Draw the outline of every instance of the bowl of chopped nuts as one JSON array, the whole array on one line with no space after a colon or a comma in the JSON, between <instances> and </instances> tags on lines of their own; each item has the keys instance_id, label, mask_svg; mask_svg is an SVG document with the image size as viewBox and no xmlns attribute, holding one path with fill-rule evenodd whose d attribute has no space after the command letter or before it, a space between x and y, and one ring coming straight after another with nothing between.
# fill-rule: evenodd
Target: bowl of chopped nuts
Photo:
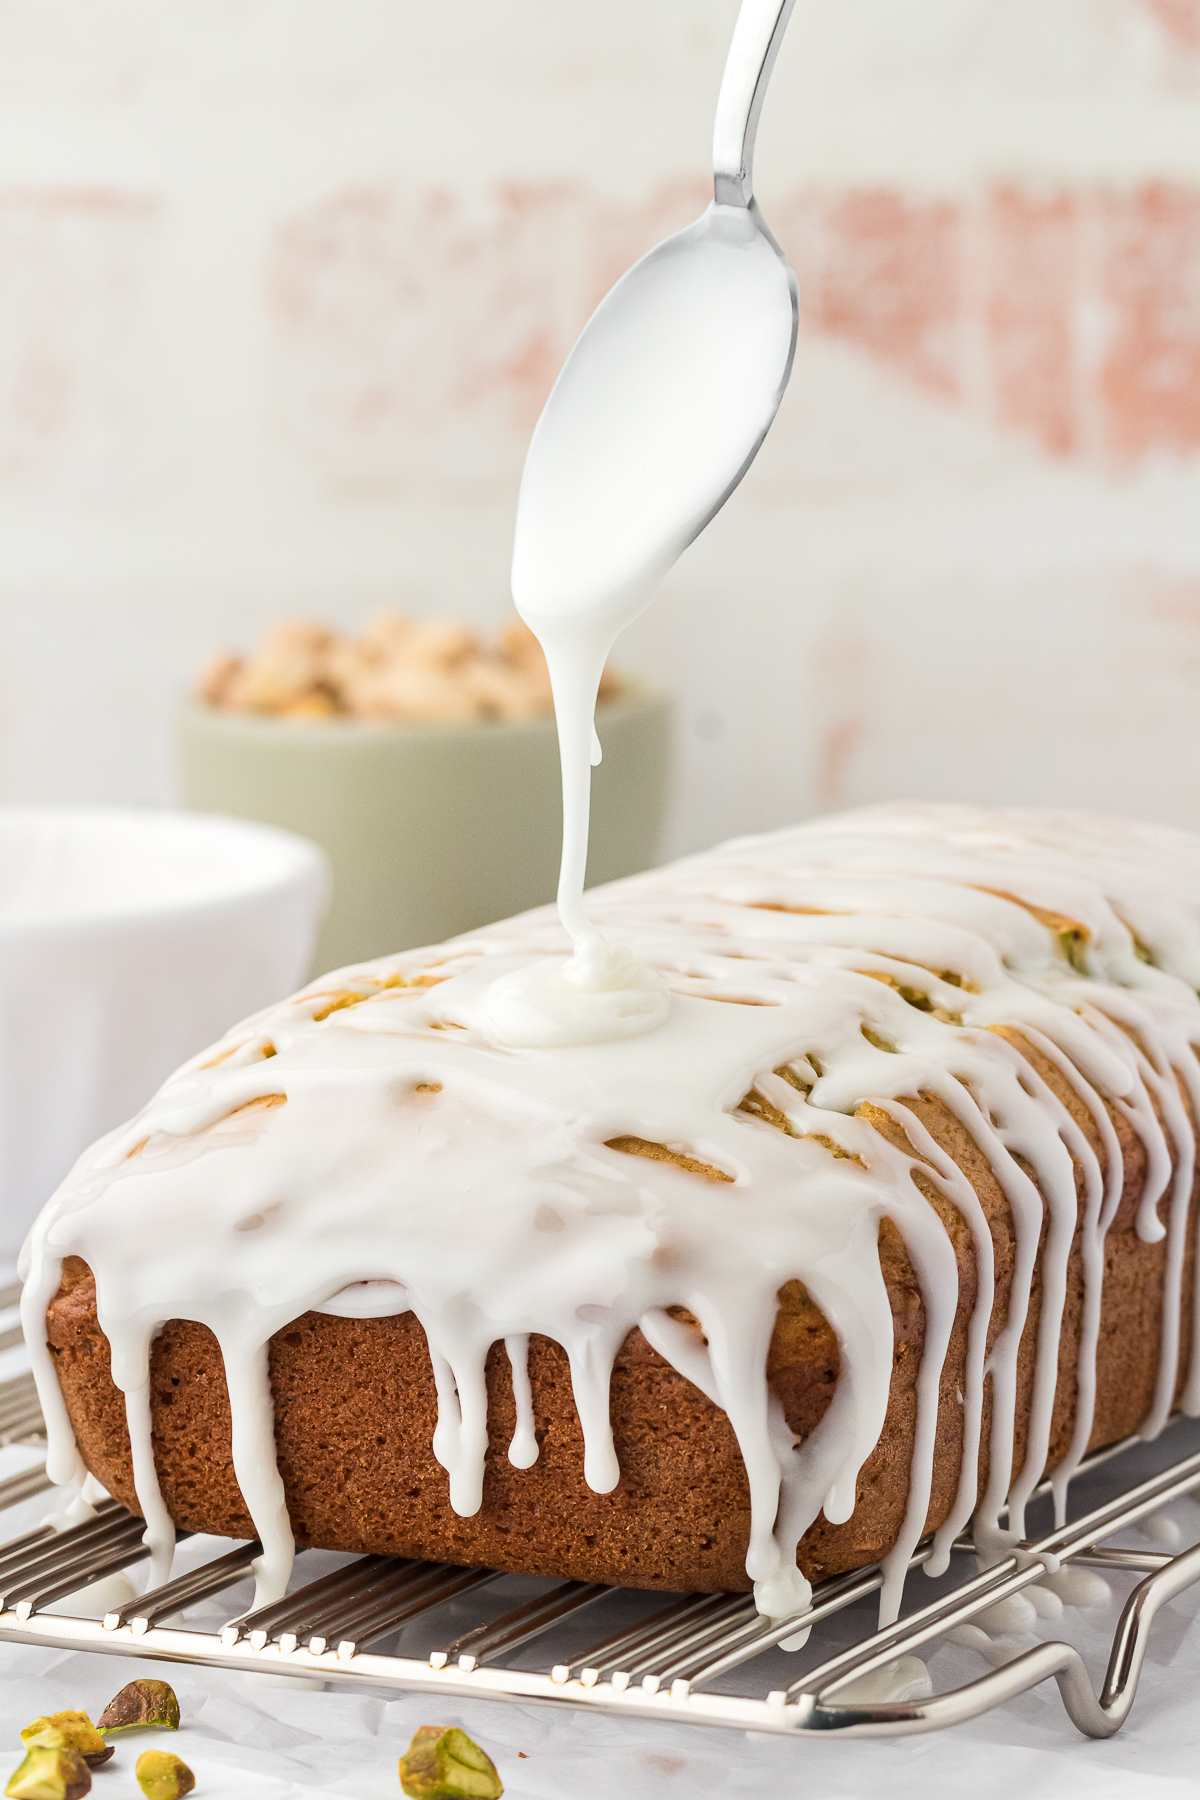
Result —
<instances>
[{"instance_id":1,"label":"bowl of chopped nuts","mask_svg":"<svg viewBox=\"0 0 1200 1800\"><path fill-rule=\"evenodd\" d=\"M352 639L303 620L281 623L251 655L215 658L182 711L179 734L183 792L187 806L280 825L320 844L333 868L333 900L316 952L316 967L326 969L443 939L553 899L557 879L561 826L558 750L550 687L539 645L515 618L488 647L468 627L445 620L413 620L387 615ZM606 670L595 721L604 756L594 775L588 881L593 885L652 865L657 856L669 785L670 701L663 692Z\"/></svg>"}]
</instances>

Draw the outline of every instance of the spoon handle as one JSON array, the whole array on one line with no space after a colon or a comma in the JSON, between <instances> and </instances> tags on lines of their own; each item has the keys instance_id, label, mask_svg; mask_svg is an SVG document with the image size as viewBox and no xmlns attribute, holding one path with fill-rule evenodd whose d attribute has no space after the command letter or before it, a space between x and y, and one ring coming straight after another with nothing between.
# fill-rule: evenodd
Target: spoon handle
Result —
<instances>
[{"instance_id":1,"label":"spoon handle","mask_svg":"<svg viewBox=\"0 0 1200 1800\"><path fill-rule=\"evenodd\" d=\"M795 0L743 0L734 30L718 98L714 134L714 195L717 202L748 208L752 200L752 164L755 136L766 89Z\"/></svg>"}]
</instances>

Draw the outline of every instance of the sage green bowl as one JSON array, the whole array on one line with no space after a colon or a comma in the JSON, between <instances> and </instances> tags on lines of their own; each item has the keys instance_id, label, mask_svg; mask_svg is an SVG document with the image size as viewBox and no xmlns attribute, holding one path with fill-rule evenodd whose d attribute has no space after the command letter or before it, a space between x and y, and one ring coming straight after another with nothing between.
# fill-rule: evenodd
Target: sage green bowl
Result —
<instances>
[{"instance_id":1,"label":"sage green bowl","mask_svg":"<svg viewBox=\"0 0 1200 1800\"><path fill-rule=\"evenodd\" d=\"M318 971L429 943L550 901L556 889L561 836L560 776L555 721L481 722L468 725L392 725L350 720L302 722L227 713L190 701L181 712L179 739L184 802L189 808L263 821L303 835L321 846L332 863L334 897L314 954ZM668 795L670 702L662 692L629 682L622 697L596 713L603 760L593 773L589 886L641 870L657 860Z\"/></svg>"}]
</instances>

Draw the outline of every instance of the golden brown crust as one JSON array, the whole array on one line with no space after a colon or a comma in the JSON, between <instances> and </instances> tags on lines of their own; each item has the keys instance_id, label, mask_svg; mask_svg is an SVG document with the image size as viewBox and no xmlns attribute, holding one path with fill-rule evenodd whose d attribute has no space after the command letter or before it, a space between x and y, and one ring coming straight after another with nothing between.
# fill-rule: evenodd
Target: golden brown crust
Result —
<instances>
[{"instance_id":1,"label":"golden brown crust","mask_svg":"<svg viewBox=\"0 0 1200 1800\"><path fill-rule=\"evenodd\" d=\"M583 1480L583 1446L564 1351L549 1339L531 1339L529 1365L540 1454L532 1470L515 1470L506 1458L516 1415L506 1357L498 1344L488 1358L490 1441L481 1511L464 1520L450 1509L446 1475L431 1454L437 1397L424 1336L413 1315L358 1321L309 1312L272 1338L270 1359L279 1465L298 1542L342 1550L380 1552L678 1591L744 1590L750 1496L728 1418L632 1330L615 1361L611 1411L622 1480L612 1494L594 1495ZM253 1534L232 1470L228 1400L220 1354L210 1331L195 1322L171 1321L153 1345L151 1372L155 1454L165 1501L179 1526L242 1537ZM916 1412L916 1379L926 1323L920 1289L898 1230L884 1220L879 1247L894 1320L893 1372L885 1430L862 1470L853 1517L836 1528L820 1517L801 1543L800 1566L814 1578L873 1562L894 1542L906 1509ZM1147 1166L1142 1143L1115 1109L1111 1114L1124 1161L1124 1195L1107 1240L1093 1448L1135 1431L1151 1406L1157 1371L1166 1244L1142 1244L1133 1226ZM97 1323L94 1282L84 1264L70 1258L47 1321L57 1372L85 1463L111 1492L137 1511L122 1398L110 1380L108 1345ZM800 1283L782 1288L767 1373L797 1436L811 1432L830 1402L840 1366L835 1335ZM977 1278L971 1233L958 1211L918 1174L918 1184L947 1227L959 1263L959 1305L942 1379L929 1529L946 1518L958 1488L963 1432L960 1393ZM989 1218L998 1291L989 1335L993 1343L1006 1319L1015 1248L1011 1214L993 1170L967 1132L937 1099L920 1095L910 1108L971 1181ZM1070 1264L1049 1463L1061 1459L1073 1430L1083 1282L1078 1230ZM1039 1277L1021 1344L1016 1462L1025 1454L1040 1295ZM1095 1122L1057 1070L1013 1033L1005 1033L1059 1096L1103 1157ZM869 1104L860 1110L883 1136L911 1152L899 1125ZM1193 1248L1189 1247L1181 1344L1190 1345ZM990 1392L986 1396L981 1478L985 1480Z\"/></svg>"}]
</instances>

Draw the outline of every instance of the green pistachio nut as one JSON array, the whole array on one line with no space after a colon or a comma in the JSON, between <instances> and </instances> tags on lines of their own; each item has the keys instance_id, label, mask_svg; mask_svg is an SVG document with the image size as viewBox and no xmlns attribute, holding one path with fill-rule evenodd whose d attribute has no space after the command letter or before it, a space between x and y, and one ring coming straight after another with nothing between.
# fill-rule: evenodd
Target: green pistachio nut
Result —
<instances>
[{"instance_id":1,"label":"green pistachio nut","mask_svg":"<svg viewBox=\"0 0 1200 1800\"><path fill-rule=\"evenodd\" d=\"M26 1756L7 1784L5 1794L13 1800L82 1800L91 1790L91 1774L85 1761L65 1745L42 1742L30 1744Z\"/></svg>"},{"instance_id":2,"label":"green pistachio nut","mask_svg":"<svg viewBox=\"0 0 1200 1800\"><path fill-rule=\"evenodd\" d=\"M503 1793L503 1785L492 1761L483 1750L458 1728L427 1726L418 1729L405 1755L399 1759L400 1789L412 1800L498 1800Z\"/></svg>"},{"instance_id":3,"label":"green pistachio nut","mask_svg":"<svg viewBox=\"0 0 1200 1800\"><path fill-rule=\"evenodd\" d=\"M114 1753L113 1747L105 1742L84 1711L64 1710L40 1717L22 1730L21 1736L24 1743L47 1743L54 1747L66 1747L82 1758L90 1768L96 1768L110 1759Z\"/></svg>"},{"instance_id":4,"label":"green pistachio nut","mask_svg":"<svg viewBox=\"0 0 1200 1800\"><path fill-rule=\"evenodd\" d=\"M149 1679L138 1679L127 1684L109 1703L97 1722L97 1731L113 1736L145 1728L178 1729L180 1722L179 1704L173 1689L165 1682Z\"/></svg>"},{"instance_id":5,"label":"green pistachio nut","mask_svg":"<svg viewBox=\"0 0 1200 1800\"><path fill-rule=\"evenodd\" d=\"M140 1787L147 1800L179 1800L195 1788L195 1776L188 1766L174 1753L160 1750L148 1750L138 1757L135 1767L135 1774Z\"/></svg>"}]
</instances>

